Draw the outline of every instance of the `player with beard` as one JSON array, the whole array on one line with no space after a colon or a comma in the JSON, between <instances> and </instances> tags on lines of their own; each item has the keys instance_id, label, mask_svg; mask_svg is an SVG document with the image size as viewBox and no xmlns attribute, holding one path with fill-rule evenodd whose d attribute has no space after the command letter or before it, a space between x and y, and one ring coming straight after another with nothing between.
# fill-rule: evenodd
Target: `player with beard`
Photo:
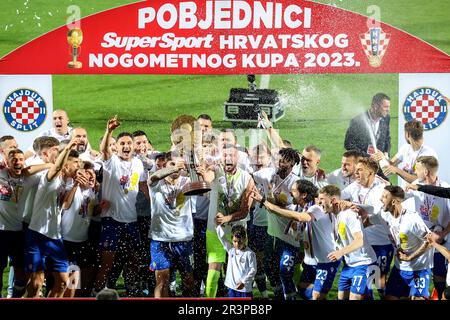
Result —
<instances>
[{"instance_id":1,"label":"player with beard","mask_svg":"<svg viewBox=\"0 0 450 320\"><path fill-rule=\"evenodd\" d=\"M327 182L334 185L338 186L342 190L349 185L354 182L356 178L355 175L355 169L357 162L362 155L359 151L355 150L348 150L343 153L341 163L341 168L337 169L329 174L327 177Z\"/></svg>"},{"instance_id":2,"label":"player with beard","mask_svg":"<svg viewBox=\"0 0 450 320\"><path fill-rule=\"evenodd\" d=\"M274 290L275 296L280 297L283 293L285 299L295 299L296 289L293 279L294 269L294 265L299 262L299 254L300 242L296 237L288 232L291 223L290 219L276 215L267 215L268 223L267 231L269 235L265 243L265 264L264 269ZM253 176L255 181L258 185L262 186L261 190L265 198L269 201L283 208L287 208L293 204L293 199L291 195L291 190L294 183L299 179L296 175L292 173L292 169L300 160L298 154L294 149L288 148L284 148L279 151L279 160L277 169L271 168L264 168L254 173Z\"/></svg>"},{"instance_id":3,"label":"player with beard","mask_svg":"<svg viewBox=\"0 0 450 320\"><path fill-rule=\"evenodd\" d=\"M222 163L213 170L209 169L205 174L205 180L211 182L210 202L206 235L207 256L209 267L206 284L206 288L205 293L206 297L215 297L217 293L217 286L221 271L226 258L226 252L221 243L216 232L216 223L223 225L224 232L226 237L230 238L231 234L231 229L233 225L241 225L246 226L248 219L248 215L252 201L250 194L254 186L254 182L249 173L238 167L238 151L235 145L224 144L222 151Z\"/></svg>"},{"instance_id":4,"label":"player with beard","mask_svg":"<svg viewBox=\"0 0 450 320\"><path fill-rule=\"evenodd\" d=\"M102 199L109 202L109 206L102 216L101 242L103 246L101 256L100 268L95 280L94 293L104 288L119 246L123 246L128 249L127 267L129 268L129 274L132 278L127 283L128 296L134 296L138 294L136 279L139 265L138 260L139 233L137 226L136 198L139 190L143 191L145 196L149 197L146 181L147 176L141 161L133 157L133 143L131 133L121 132L117 137L117 155L115 155L109 147L112 134L120 125L117 115L108 121L101 147L101 151L103 159Z\"/></svg>"},{"instance_id":5,"label":"player with beard","mask_svg":"<svg viewBox=\"0 0 450 320\"><path fill-rule=\"evenodd\" d=\"M319 190L319 195L318 202L325 212L329 214L332 222L334 234L334 241L336 244L336 250L328 254L328 259L332 262L337 262L344 256L344 264L340 276L338 284L338 300L361 300L366 289L368 266L376 261L376 255L363 233L363 226L356 212L350 209L341 210L339 203L341 193L338 187L333 185L328 185Z\"/></svg>"},{"instance_id":6,"label":"player with beard","mask_svg":"<svg viewBox=\"0 0 450 320\"><path fill-rule=\"evenodd\" d=\"M357 204L372 206L375 212L379 211L382 207L381 196L386 185L386 181L377 176L378 164L370 158L360 158L356 165L356 181L351 184L342 191L341 195L341 199L350 201ZM378 269L374 266L369 266L369 276L373 275L377 276L379 273L379 282L377 284L378 293L382 299L384 296L384 291L387 275L389 272L393 256L393 247L389 235L389 230L384 226L380 224L371 226L364 229L364 236L375 251L377 258L377 263ZM368 286L367 299L372 297L371 283Z\"/></svg>"},{"instance_id":7,"label":"player with beard","mask_svg":"<svg viewBox=\"0 0 450 320\"><path fill-rule=\"evenodd\" d=\"M0 138L0 157L1 155L0 164L0 169L8 168L7 167L8 159L8 155L10 151L18 148L18 144L13 136L6 135L1 137Z\"/></svg>"},{"instance_id":8,"label":"player with beard","mask_svg":"<svg viewBox=\"0 0 450 320\"><path fill-rule=\"evenodd\" d=\"M431 233L423 220L417 212L411 211L404 208L402 204L405 197L403 189L397 186L386 186L381 199L384 209L371 215L363 211L361 213L365 225L388 223L391 235L395 243L396 249L395 264L390 273L386 286L386 300L396 300L403 297L409 297L413 300L422 300L428 297L429 293L430 268L432 264L433 260L432 256L433 250L429 250L429 245L426 239L427 235ZM438 235L432 233L433 239L438 239Z\"/></svg>"},{"instance_id":9,"label":"player with beard","mask_svg":"<svg viewBox=\"0 0 450 320\"><path fill-rule=\"evenodd\" d=\"M24 182L30 175L42 170L50 168L48 166L40 165L24 168L25 158L23 152L17 148L9 151L7 161L8 167L0 170L0 271L1 275L7 264L8 257L11 257L11 262L14 272L14 281L12 297L18 298L23 295L26 283L26 279L24 271L24 234L22 226L22 217L18 208L18 204L23 194ZM0 292L2 288L2 281L0 281Z\"/></svg>"},{"instance_id":10,"label":"player with beard","mask_svg":"<svg viewBox=\"0 0 450 320\"><path fill-rule=\"evenodd\" d=\"M99 153L96 151L91 149L91 147L89 143L86 129L78 127L79 128L74 128L71 133L71 137L73 137L77 138L79 142L75 149L80 155L80 159L83 161L93 162L98 155ZM96 169L97 170L99 169L99 165Z\"/></svg>"},{"instance_id":11,"label":"player with beard","mask_svg":"<svg viewBox=\"0 0 450 320\"><path fill-rule=\"evenodd\" d=\"M450 243L446 241L448 233L450 232L450 200L426 194L418 191L411 191L406 195L413 197L404 202L404 207L413 211L418 212L429 229L439 235L437 242L442 244L450 250ZM412 183L419 184L443 187L450 187L448 183L440 179L437 175L439 164L437 158L430 156L421 156L416 160L415 172L418 178ZM440 253L436 251L434 255L433 274L433 280L434 286L437 291L438 298L441 299L445 288L445 280L447 272L446 258Z\"/></svg>"},{"instance_id":12,"label":"player with beard","mask_svg":"<svg viewBox=\"0 0 450 320\"><path fill-rule=\"evenodd\" d=\"M237 145L237 139L236 135L234 131L230 129L223 129L220 133L218 139L219 146L219 150L223 149L226 145L232 145L236 147L237 148L238 156L238 167L250 173L252 173L252 169L249 158L247 153L239 149L241 149L242 148Z\"/></svg>"}]
</instances>

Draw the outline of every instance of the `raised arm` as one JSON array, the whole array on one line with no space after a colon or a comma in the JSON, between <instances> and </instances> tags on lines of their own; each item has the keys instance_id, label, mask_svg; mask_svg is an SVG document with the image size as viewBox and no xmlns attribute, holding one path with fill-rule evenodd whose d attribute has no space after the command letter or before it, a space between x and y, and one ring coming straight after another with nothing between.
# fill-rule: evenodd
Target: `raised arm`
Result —
<instances>
[{"instance_id":1,"label":"raised arm","mask_svg":"<svg viewBox=\"0 0 450 320\"><path fill-rule=\"evenodd\" d=\"M22 170L22 173L26 176L30 176L35 174L41 171L50 169L53 165L52 163L43 163L45 164L32 165L27 167Z\"/></svg>"},{"instance_id":2,"label":"raised arm","mask_svg":"<svg viewBox=\"0 0 450 320\"><path fill-rule=\"evenodd\" d=\"M233 248L231 244L225 237L225 233L221 224L216 225L216 229L217 235L220 241L227 252L231 249Z\"/></svg>"},{"instance_id":3,"label":"raised arm","mask_svg":"<svg viewBox=\"0 0 450 320\"><path fill-rule=\"evenodd\" d=\"M409 189L418 190L418 191L433 195L438 197L450 199L450 188L440 187L442 186L424 185L411 184L407 186L407 190Z\"/></svg>"},{"instance_id":4,"label":"raised arm","mask_svg":"<svg viewBox=\"0 0 450 320\"><path fill-rule=\"evenodd\" d=\"M302 222L309 222L313 220L312 216L307 212L299 212L286 209L280 207L266 200L262 203L268 210L271 213L284 217L294 220Z\"/></svg>"},{"instance_id":5,"label":"raised arm","mask_svg":"<svg viewBox=\"0 0 450 320\"><path fill-rule=\"evenodd\" d=\"M432 234L430 234L426 236L427 241L438 251L450 262L450 252L447 248L440 244L435 241L435 237L432 236Z\"/></svg>"},{"instance_id":6,"label":"raised arm","mask_svg":"<svg viewBox=\"0 0 450 320\"><path fill-rule=\"evenodd\" d=\"M71 149L78 143L78 139L74 138L69 142L69 143L60 153L54 165L49 169L47 173L47 177L48 181L52 181L59 173L61 171L67 160Z\"/></svg>"},{"instance_id":7,"label":"raised arm","mask_svg":"<svg viewBox=\"0 0 450 320\"><path fill-rule=\"evenodd\" d=\"M261 111L262 117L263 115L263 120L264 126L273 145L280 149L284 148L286 147L283 141L277 130L274 129L272 124L268 118L267 114L263 111Z\"/></svg>"},{"instance_id":8,"label":"raised arm","mask_svg":"<svg viewBox=\"0 0 450 320\"><path fill-rule=\"evenodd\" d=\"M73 200L77 190L79 187L84 188L88 188L89 186L89 182L87 177L79 170L76 175L75 177L73 186L71 190L67 194L64 199L62 207L65 211L66 210L70 208L73 202Z\"/></svg>"},{"instance_id":9,"label":"raised arm","mask_svg":"<svg viewBox=\"0 0 450 320\"><path fill-rule=\"evenodd\" d=\"M112 151L110 147L111 137L112 137L112 133L116 128L120 126L121 122L118 121L117 116L116 114L112 119L108 120L108 121L105 133L102 140L100 147L102 155L102 159L106 161L110 159L112 156Z\"/></svg>"},{"instance_id":10,"label":"raised arm","mask_svg":"<svg viewBox=\"0 0 450 320\"><path fill-rule=\"evenodd\" d=\"M63 202L62 209L64 210L68 210L71 206L73 202L74 197L79 186L79 184L76 180L71 189L66 195Z\"/></svg>"},{"instance_id":11,"label":"raised arm","mask_svg":"<svg viewBox=\"0 0 450 320\"><path fill-rule=\"evenodd\" d=\"M393 165L388 165L382 169L384 174L387 176L388 175L394 173L396 174L409 183L410 183L416 180L417 179L417 175L413 174L411 174Z\"/></svg>"},{"instance_id":12,"label":"raised arm","mask_svg":"<svg viewBox=\"0 0 450 320\"><path fill-rule=\"evenodd\" d=\"M185 168L185 163L182 159L178 159L175 167L167 168L163 168L159 170L158 170L151 175L150 176L148 180L148 186L151 187L157 184L158 181L163 179L168 176L181 170Z\"/></svg>"}]
</instances>

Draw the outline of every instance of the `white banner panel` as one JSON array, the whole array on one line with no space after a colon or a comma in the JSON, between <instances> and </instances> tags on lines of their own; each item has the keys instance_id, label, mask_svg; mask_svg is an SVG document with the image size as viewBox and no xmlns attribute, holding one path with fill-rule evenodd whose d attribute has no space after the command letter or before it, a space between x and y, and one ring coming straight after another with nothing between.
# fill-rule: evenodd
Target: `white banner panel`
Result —
<instances>
[{"instance_id":1,"label":"white banner panel","mask_svg":"<svg viewBox=\"0 0 450 320\"><path fill-rule=\"evenodd\" d=\"M0 121L0 136L9 135L14 136L20 148L25 151L31 146L36 136L42 131L50 129L52 125L53 99L52 94L52 75L0 75L0 99L2 114Z\"/></svg>"},{"instance_id":2,"label":"white banner panel","mask_svg":"<svg viewBox=\"0 0 450 320\"><path fill-rule=\"evenodd\" d=\"M424 128L424 143L434 149L438 155L439 159L440 167L438 175L444 181L450 182L450 168L448 165L450 162L450 121L448 116L448 104L443 97L450 97L450 74L446 73L432 73L428 74L399 74L399 133L398 138L399 148L406 143L404 136L404 126L405 122L415 119L422 121Z\"/></svg>"}]
</instances>

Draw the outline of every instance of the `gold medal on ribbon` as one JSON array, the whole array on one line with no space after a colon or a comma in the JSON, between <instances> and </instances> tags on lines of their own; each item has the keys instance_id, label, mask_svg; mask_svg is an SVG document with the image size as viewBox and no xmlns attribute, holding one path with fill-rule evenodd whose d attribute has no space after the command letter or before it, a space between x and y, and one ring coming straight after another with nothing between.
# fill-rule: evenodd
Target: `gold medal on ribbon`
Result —
<instances>
[{"instance_id":1,"label":"gold medal on ribbon","mask_svg":"<svg viewBox=\"0 0 450 320\"><path fill-rule=\"evenodd\" d=\"M126 194L127 195L129 191L128 188L125 188L124 190L124 194Z\"/></svg>"},{"instance_id":2,"label":"gold medal on ribbon","mask_svg":"<svg viewBox=\"0 0 450 320\"><path fill-rule=\"evenodd\" d=\"M430 220L434 222L437 222L439 215L439 208L438 206L434 204L432 207Z\"/></svg>"},{"instance_id":3,"label":"gold medal on ribbon","mask_svg":"<svg viewBox=\"0 0 450 320\"><path fill-rule=\"evenodd\" d=\"M283 206L286 206L287 204L287 199L288 201L287 195L283 192L281 192L278 196L278 203Z\"/></svg>"}]
</instances>

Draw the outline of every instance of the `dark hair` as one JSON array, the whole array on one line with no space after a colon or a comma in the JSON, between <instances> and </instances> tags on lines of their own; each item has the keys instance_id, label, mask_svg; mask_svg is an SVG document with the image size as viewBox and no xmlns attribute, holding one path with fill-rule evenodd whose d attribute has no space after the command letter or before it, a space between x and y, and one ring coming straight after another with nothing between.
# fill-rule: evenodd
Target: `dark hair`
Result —
<instances>
[{"instance_id":1,"label":"dark hair","mask_svg":"<svg viewBox=\"0 0 450 320\"><path fill-rule=\"evenodd\" d=\"M94 164L92 162L88 161L83 161L82 164L82 168L86 170L94 169Z\"/></svg>"},{"instance_id":2,"label":"dark hair","mask_svg":"<svg viewBox=\"0 0 450 320\"><path fill-rule=\"evenodd\" d=\"M358 159L364 155L361 152L361 151L355 149L351 149L344 152L342 156L345 157L355 157L353 158Z\"/></svg>"},{"instance_id":3,"label":"dark hair","mask_svg":"<svg viewBox=\"0 0 450 320\"><path fill-rule=\"evenodd\" d=\"M237 143L237 137L233 129L225 128L226 129L221 129L220 133L222 134L223 133L231 133L234 139L235 143Z\"/></svg>"},{"instance_id":4,"label":"dark hair","mask_svg":"<svg viewBox=\"0 0 450 320\"><path fill-rule=\"evenodd\" d=\"M446 300L450 300L450 286L448 287L444 290L444 296Z\"/></svg>"},{"instance_id":5,"label":"dark hair","mask_svg":"<svg viewBox=\"0 0 450 320\"><path fill-rule=\"evenodd\" d=\"M361 163L376 174L379 169L379 167L377 162L369 157L361 157L358 161L358 163Z\"/></svg>"},{"instance_id":6,"label":"dark hair","mask_svg":"<svg viewBox=\"0 0 450 320\"><path fill-rule=\"evenodd\" d=\"M24 152L22 150L18 149L13 149L11 150L10 150L8 154L8 158L16 154L24 154Z\"/></svg>"},{"instance_id":7,"label":"dark hair","mask_svg":"<svg viewBox=\"0 0 450 320\"><path fill-rule=\"evenodd\" d=\"M300 163L300 157L297 151L297 150L290 148L283 148L279 150L279 154L282 158L283 159L287 161L293 162L296 164Z\"/></svg>"},{"instance_id":8,"label":"dark hair","mask_svg":"<svg viewBox=\"0 0 450 320\"><path fill-rule=\"evenodd\" d=\"M325 194L329 196L339 196L340 198L341 192L338 186L332 185L327 185L323 187L319 190L319 193Z\"/></svg>"},{"instance_id":9,"label":"dark hair","mask_svg":"<svg viewBox=\"0 0 450 320\"><path fill-rule=\"evenodd\" d=\"M240 225L234 225L232 228L231 232L232 236L237 238L240 239L246 239L247 237L246 230L244 226Z\"/></svg>"},{"instance_id":10,"label":"dark hair","mask_svg":"<svg viewBox=\"0 0 450 320\"><path fill-rule=\"evenodd\" d=\"M167 153L165 152L161 152L155 155L155 161L159 159L161 159L165 160L167 157Z\"/></svg>"},{"instance_id":11,"label":"dark hair","mask_svg":"<svg viewBox=\"0 0 450 320\"><path fill-rule=\"evenodd\" d=\"M149 144L152 144L147 135L144 131L140 130L137 130L132 133L132 138L134 139L136 137L140 136L144 136L146 137Z\"/></svg>"},{"instance_id":12,"label":"dark hair","mask_svg":"<svg viewBox=\"0 0 450 320\"><path fill-rule=\"evenodd\" d=\"M121 132L117 137L116 141L118 141L120 138L128 136L128 137L133 138L132 134L131 134L128 132Z\"/></svg>"},{"instance_id":13,"label":"dark hair","mask_svg":"<svg viewBox=\"0 0 450 320\"><path fill-rule=\"evenodd\" d=\"M54 147L60 145L60 141L54 137L48 136L43 136L35 139L33 143L33 148L39 156L41 154L42 150Z\"/></svg>"},{"instance_id":14,"label":"dark hair","mask_svg":"<svg viewBox=\"0 0 450 320\"><path fill-rule=\"evenodd\" d=\"M175 151L170 151L165 153L165 158L166 160L170 160L176 157L180 157L180 153L178 151L174 150Z\"/></svg>"},{"instance_id":15,"label":"dark hair","mask_svg":"<svg viewBox=\"0 0 450 320\"><path fill-rule=\"evenodd\" d=\"M9 140L11 140L16 139L12 136L10 135L7 135L0 137L0 144L1 144L6 141Z\"/></svg>"},{"instance_id":16,"label":"dark hair","mask_svg":"<svg viewBox=\"0 0 450 320\"><path fill-rule=\"evenodd\" d=\"M203 119L208 120L212 122L212 118L207 114L202 114L198 116L197 119Z\"/></svg>"},{"instance_id":17,"label":"dark hair","mask_svg":"<svg viewBox=\"0 0 450 320\"><path fill-rule=\"evenodd\" d=\"M287 147L292 148L292 144L289 140L283 139L282 141L285 147Z\"/></svg>"},{"instance_id":18,"label":"dark hair","mask_svg":"<svg viewBox=\"0 0 450 320\"><path fill-rule=\"evenodd\" d=\"M377 106L381 106L384 99L389 101L391 100L390 97L383 93L378 93L374 95L372 99L372 107Z\"/></svg>"},{"instance_id":19,"label":"dark hair","mask_svg":"<svg viewBox=\"0 0 450 320\"><path fill-rule=\"evenodd\" d=\"M406 122L404 126L404 130L410 135L412 139L416 141L422 139L424 130L422 122L414 119L413 120Z\"/></svg>"},{"instance_id":20,"label":"dark hair","mask_svg":"<svg viewBox=\"0 0 450 320\"><path fill-rule=\"evenodd\" d=\"M132 133L132 138L134 138L138 136L143 136L147 137L146 133L144 131L140 130L137 130Z\"/></svg>"},{"instance_id":21,"label":"dark hair","mask_svg":"<svg viewBox=\"0 0 450 320\"><path fill-rule=\"evenodd\" d=\"M222 149L235 149L236 151L239 150L236 146L237 145L227 143L227 144L222 145Z\"/></svg>"},{"instance_id":22,"label":"dark hair","mask_svg":"<svg viewBox=\"0 0 450 320\"><path fill-rule=\"evenodd\" d=\"M296 181L295 185L298 192L302 193L306 193L306 196L305 201L308 202L314 201L314 200L318 195L318 188L311 182L307 180L303 179Z\"/></svg>"},{"instance_id":23,"label":"dark hair","mask_svg":"<svg viewBox=\"0 0 450 320\"><path fill-rule=\"evenodd\" d=\"M384 189L388 191L392 196L396 198L400 198L402 201L405 197L405 194L403 189L399 186L392 185L388 185L387 187L386 185Z\"/></svg>"},{"instance_id":24,"label":"dark hair","mask_svg":"<svg viewBox=\"0 0 450 320\"><path fill-rule=\"evenodd\" d=\"M96 300L119 300L119 296L118 292L114 289L109 288L105 288L96 294Z\"/></svg>"},{"instance_id":25,"label":"dark hair","mask_svg":"<svg viewBox=\"0 0 450 320\"><path fill-rule=\"evenodd\" d=\"M79 157L79 152L75 150L70 150L68 157L77 158Z\"/></svg>"}]
</instances>

